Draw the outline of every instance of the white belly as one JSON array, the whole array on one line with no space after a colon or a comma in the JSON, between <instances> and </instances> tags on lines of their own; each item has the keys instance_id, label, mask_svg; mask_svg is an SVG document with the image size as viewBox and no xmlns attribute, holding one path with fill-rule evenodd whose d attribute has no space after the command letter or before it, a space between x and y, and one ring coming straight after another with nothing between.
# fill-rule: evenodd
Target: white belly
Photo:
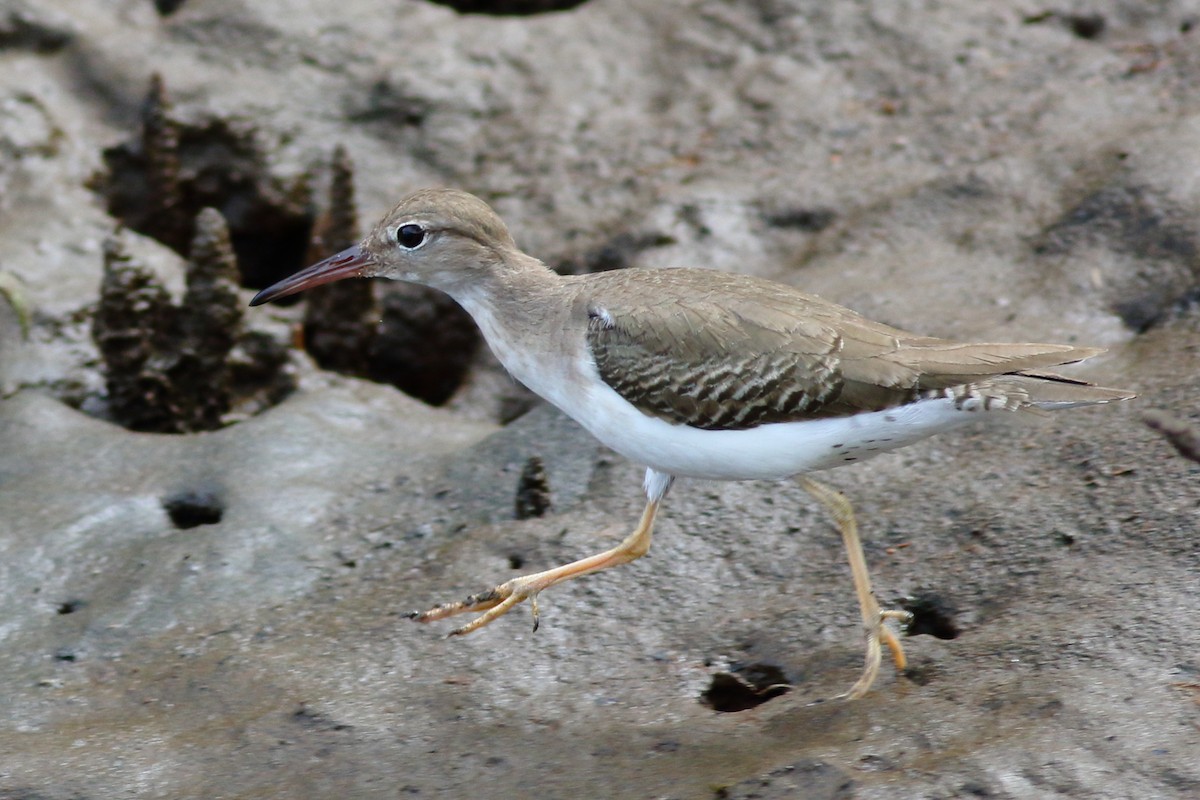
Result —
<instances>
[{"instance_id":1,"label":"white belly","mask_svg":"<svg viewBox=\"0 0 1200 800\"><path fill-rule=\"evenodd\" d=\"M975 418L976 414L956 409L953 401L946 399L925 400L887 411L863 413L850 417L770 424L746 430L709 431L669 423L637 411L608 387L593 392L592 404L575 418L602 442L631 460L672 475L718 480L777 479L861 461L910 444Z\"/></svg>"},{"instance_id":2,"label":"white belly","mask_svg":"<svg viewBox=\"0 0 1200 800\"><path fill-rule=\"evenodd\" d=\"M849 417L764 425L752 429L714 431L673 424L639 411L603 382L589 359L556 359L508 345L488 309L469 307L503 365L521 382L565 412L607 446L635 462L670 475L719 480L783 479L802 473L826 469L867 459L912 443L975 418L980 412L961 410L949 399L924 400L886 411L864 413Z\"/></svg>"},{"instance_id":3,"label":"white belly","mask_svg":"<svg viewBox=\"0 0 1200 800\"><path fill-rule=\"evenodd\" d=\"M538 391L544 387L529 387L551 400L606 445L632 461L670 475L717 480L780 479L860 461L897 449L976 418L982 412L961 410L949 399L926 399L886 411L864 413L849 417L770 424L746 430L704 430L670 423L639 411L596 377L587 390L567 398L559 391Z\"/></svg>"}]
</instances>

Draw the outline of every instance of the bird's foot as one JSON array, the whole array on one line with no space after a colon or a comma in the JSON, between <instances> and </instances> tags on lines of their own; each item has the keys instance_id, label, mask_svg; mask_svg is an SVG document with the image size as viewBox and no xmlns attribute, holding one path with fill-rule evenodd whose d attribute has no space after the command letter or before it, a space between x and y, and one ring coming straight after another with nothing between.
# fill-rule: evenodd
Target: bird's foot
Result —
<instances>
[{"instance_id":1,"label":"bird's foot","mask_svg":"<svg viewBox=\"0 0 1200 800\"><path fill-rule=\"evenodd\" d=\"M886 623L890 620L896 620L902 625L908 624L912 618L911 613L901 610L879 610L875 625L868 626L866 633L867 648L863 672L851 689L838 697L852 700L860 698L867 693L876 680L882 661L882 645L886 645L891 654L898 672L903 672L907 666L907 660L899 637Z\"/></svg>"},{"instance_id":2,"label":"bird's foot","mask_svg":"<svg viewBox=\"0 0 1200 800\"><path fill-rule=\"evenodd\" d=\"M885 625L888 620L895 620L902 628L908 626L912 621L913 617L912 613L904 610L881 610L879 628L881 637L891 653L898 672L903 672L907 667L907 659L897 634Z\"/></svg>"},{"instance_id":3,"label":"bird's foot","mask_svg":"<svg viewBox=\"0 0 1200 800\"><path fill-rule=\"evenodd\" d=\"M601 553L551 569L518 577L482 593L469 596L462 601L443 604L425 611L413 611L406 616L418 622L432 622L462 613L485 612L478 617L450 632L451 636L464 635L473 632L505 614L522 601L529 600L533 617L533 631L537 630L539 623L537 596L544 589L566 580L629 562L644 555L649 548L653 524L659 501L653 500L648 503L636 528L617 546Z\"/></svg>"},{"instance_id":4,"label":"bird's foot","mask_svg":"<svg viewBox=\"0 0 1200 800\"><path fill-rule=\"evenodd\" d=\"M538 580L547 573L536 573L513 579L490 590L469 596L461 601L442 604L425 611L411 611L407 616L415 621L424 623L439 620L462 613L485 612L470 622L451 631L450 636L464 635L473 632L505 614L524 600L529 600L533 617L533 630L537 631L539 624L539 612L537 602L537 594L549 584Z\"/></svg>"}]
</instances>

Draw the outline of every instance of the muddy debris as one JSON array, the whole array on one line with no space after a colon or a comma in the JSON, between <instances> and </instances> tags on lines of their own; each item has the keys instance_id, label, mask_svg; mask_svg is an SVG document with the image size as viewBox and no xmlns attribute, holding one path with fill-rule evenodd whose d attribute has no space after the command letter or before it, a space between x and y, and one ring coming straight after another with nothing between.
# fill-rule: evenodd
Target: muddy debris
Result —
<instances>
[{"instance_id":1,"label":"muddy debris","mask_svg":"<svg viewBox=\"0 0 1200 800\"><path fill-rule=\"evenodd\" d=\"M521 520L543 516L552 506L549 479L542 459L537 456L529 456L518 479L515 501L515 518Z\"/></svg>"},{"instance_id":2,"label":"muddy debris","mask_svg":"<svg viewBox=\"0 0 1200 800\"><path fill-rule=\"evenodd\" d=\"M248 405L257 412L263 405L262 396L275 403L294 389L294 379L285 369L287 351L268 336L243 331L237 264L224 219L216 209L203 209L192 227L196 230L186 274L186 290L182 305L173 305L166 290L148 270L128 255L119 232L107 241L100 300L93 321L92 335L102 355L107 393L107 415L132 431L175 433L215 430L230 421L229 416L239 398L256 398Z\"/></svg>"},{"instance_id":3,"label":"muddy debris","mask_svg":"<svg viewBox=\"0 0 1200 800\"><path fill-rule=\"evenodd\" d=\"M374 280L341 280L306 291L303 325L305 349L322 368L359 377L368 375L369 354L377 333L380 307L376 299ZM338 146L334 152L330 168L328 205L315 222L306 262L315 263L357 243L359 239L359 223L354 191L353 163L344 147Z\"/></svg>"}]
</instances>

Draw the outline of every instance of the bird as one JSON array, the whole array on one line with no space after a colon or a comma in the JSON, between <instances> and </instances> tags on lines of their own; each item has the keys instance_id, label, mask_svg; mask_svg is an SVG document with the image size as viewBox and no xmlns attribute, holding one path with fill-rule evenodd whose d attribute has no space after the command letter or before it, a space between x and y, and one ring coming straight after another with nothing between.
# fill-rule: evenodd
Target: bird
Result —
<instances>
[{"instance_id":1,"label":"bird","mask_svg":"<svg viewBox=\"0 0 1200 800\"><path fill-rule=\"evenodd\" d=\"M634 561L648 552L657 511L677 477L717 480L796 480L831 513L847 552L864 629L866 653L860 678L839 698L862 698L876 681L885 645L900 672L908 662L892 623L904 624L911 616L904 609L882 609L874 595L851 503L844 495L811 478L811 473L867 460L980 417L1098 405L1132 398L1134 394L1047 371L1100 354L1102 349L1062 344L961 342L918 335L876 321L793 286L746 275L694 268L631 269L563 276L520 249L499 215L479 197L453 188L425 188L405 196L361 242L264 289L250 301L255 306L329 282L355 277L382 277L430 286L447 294L471 315L500 364L516 379L569 416L607 447L646 468L643 484L646 504L636 527L620 543L604 551L558 567L516 577L483 592L407 615L422 623L466 613L479 614L450 635L475 632L528 600L537 630L539 593L564 581Z\"/></svg>"}]
</instances>

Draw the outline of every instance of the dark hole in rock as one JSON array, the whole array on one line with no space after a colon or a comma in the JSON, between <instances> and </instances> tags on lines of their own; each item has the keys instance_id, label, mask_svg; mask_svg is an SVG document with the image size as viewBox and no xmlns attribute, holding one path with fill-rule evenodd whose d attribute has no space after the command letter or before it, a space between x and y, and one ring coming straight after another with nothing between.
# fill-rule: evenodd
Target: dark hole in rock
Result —
<instances>
[{"instance_id":1,"label":"dark hole in rock","mask_svg":"<svg viewBox=\"0 0 1200 800\"><path fill-rule=\"evenodd\" d=\"M1106 18L1100 14L1067 14L1064 20L1074 34L1081 38L1089 40L1098 38L1104 31L1107 25Z\"/></svg>"},{"instance_id":2,"label":"dark hole in rock","mask_svg":"<svg viewBox=\"0 0 1200 800\"><path fill-rule=\"evenodd\" d=\"M155 6L160 16L169 16L179 9L184 4L185 0L154 0Z\"/></svg>"},{"instance_id":3,"label":"dark hole in rock","mask_svg":"<svg viewBox=\"0 0 1200 800\"><path fill-rule=\"evenodd\" d=\"M196 491L180 493L164 499L161 504L177 529L189 529L204 525L220 523L224 510L223 504L215 492L207 491Z\"/></svg>"},{"instance_id":4,"label":"dark hole in rock","mask_svg":"<svg viewBox=\"0 0 1200 800\"><path fill-rule=\"evenodd\" d=\"M517 553L513 553L508 556L509 567L514 570L523 568L525 563L525 559L523 555Z\"/></svg>"},{"instance_id":5,"label":"dark hole in rock","mask_svg":"<svg viewBox=\"0 0 1200 800\"><path fill-rule=\"evenodd\" d=\"M701 702L718 712L739 712L756 707L791 690L791 686L780 668L774 665L758 662L734 667L730 672L722 672L714 674L710 685L701 695Z\"/></svg>"},{"instance_id":6,"label":"dark hole in rock","mask_svg":"<svg viewBox=\"0 0 1200 800\"><path fill-rule=\"evenodd\" d=\"M60 615L66 615L71 614L80 609L86 605L85 601L77 599L73 599L60 603L57 607L57 613Z\"/></svg>"},{"instance_id":7,"label":"dark hole in rock","mask_svg":"<svg viewBox=\"0 0 1200 800\"><path fill-rule=\"evenodd\" d=\"M941 595L934 592L921 592L909 598L901 604L903 608L912 614L912 619L907 628L907 635L911 636L927 634L943 640L956 639L960 631L954 619L959 610Z\"/></svg>"},{"instance_id":8,"label":"dark hole in rock","mask_svg":"<svg viewBox=\"0 0 1200 800\"><path fill-rule=\"evenodd\" d=\"M246 286L255 289L265 288L293 274L307 265L305 256L312 223L311 217L299 217L270 208L262 208L257 216L258 222L251 221L253 216L231 231L231 239ZM285 305L299 301L298 297L274 301Z\"/></svg>"},{"instance_id":9,"label":"dark hole in rock","mask_svg":"<svg viewBox=\"0 0 1200 800\"><path fill-rule=\"evenodd\" d=\"M61 662L74 663L77 659L76 653L63 649L55 652L54 659Z\"/></svg>"},{"instance_id":10,"label":"dark hole in rock","mask_svg":"<svg viewBox=\"0 0 1200 800\"><path fill-rule=\"evenodd\" d=\"M430 0L436 4L447 6L462 14L479 14L499 16L521 16L569 10L583 4L587 0Z\"/></svg>"}]
</instances>

